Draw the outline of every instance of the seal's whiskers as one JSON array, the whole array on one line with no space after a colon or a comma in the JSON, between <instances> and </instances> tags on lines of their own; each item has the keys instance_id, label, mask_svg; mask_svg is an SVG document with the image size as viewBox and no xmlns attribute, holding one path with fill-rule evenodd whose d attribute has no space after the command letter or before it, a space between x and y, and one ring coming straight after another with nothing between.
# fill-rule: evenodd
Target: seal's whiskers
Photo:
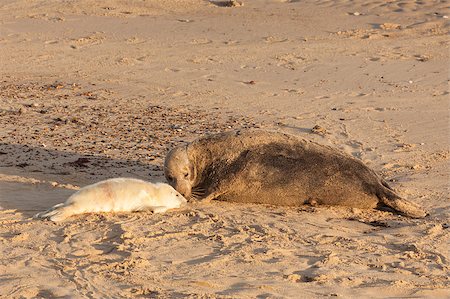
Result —
<instances>
[{"instance_id":1,"label":"seal's whiskers","mask_svg":"<svg viewBox=\"0 0 450 299\"><path fill-rule=\"evenodd\" d=\"M196 199L198 199L204 196L206 192L206 189L202 188L194 188L191 192L191 198Z\"/></svg>"}]
</instances>

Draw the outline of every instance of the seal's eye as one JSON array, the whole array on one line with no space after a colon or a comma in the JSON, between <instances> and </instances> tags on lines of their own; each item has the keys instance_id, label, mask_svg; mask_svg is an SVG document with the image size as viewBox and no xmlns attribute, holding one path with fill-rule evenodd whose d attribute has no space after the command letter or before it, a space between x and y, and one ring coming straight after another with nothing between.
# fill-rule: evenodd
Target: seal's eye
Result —
<instances>
[{"instance_id":1,"label":"seal's eye","mask_svg":"<svg viewBox=\"0 0 450 299\"><path fill-rule=\"evenodd\" d=\"M188 178L189 177L189 173L185 173L184 176L184 178Z\"/></svg>"}]
</instances>

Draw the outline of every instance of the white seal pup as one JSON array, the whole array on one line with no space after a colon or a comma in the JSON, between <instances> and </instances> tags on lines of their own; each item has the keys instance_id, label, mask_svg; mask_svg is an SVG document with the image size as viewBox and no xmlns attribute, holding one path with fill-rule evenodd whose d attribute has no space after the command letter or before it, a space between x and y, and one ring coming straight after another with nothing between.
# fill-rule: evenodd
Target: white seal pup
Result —
<instances>
[{"instance_id":1,"label":"white seal pup","mask_svg":"<svg viewBox=\"0 0 450 299\"><path fill-rule=\"evenodd\" d=\"M85 213L108 212L127 212L147 210L151 210L155 213L162 213L170 209L177 208L186 205L186 199L172 187L165 183L152 183L137 179L127 178L113 178L90 185L84 187L69 197L65 203L58 204L46 211L36 214L34 218L47 218L55 222L62 221L73 215Z\"/></svg>"},{"instance_id":2,"label":"white seal pup","mask_svg":"<svg viewBox=\"0 0 450 299\"><path fill-rule=\"evenodd\" d=\"M337 205L361 208L389 208L409 217L420 218L428 215L419 206L398 196L384 180L360 161L333 148L315 143L293 135L261 130L244 130L214 134L202 137L188 144L173 148L166 157L164 168L166 179L175 189L188 199L193 198L204 200L220 200L247 203L259 203L275 205L296 206L307 204Z\"/></svg>"}]
</instances>

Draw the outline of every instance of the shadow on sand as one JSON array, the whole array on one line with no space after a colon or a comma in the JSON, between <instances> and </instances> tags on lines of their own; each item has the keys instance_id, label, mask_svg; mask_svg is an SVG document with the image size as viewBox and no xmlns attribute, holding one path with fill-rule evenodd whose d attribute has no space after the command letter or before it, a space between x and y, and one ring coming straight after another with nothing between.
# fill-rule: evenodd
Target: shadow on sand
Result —
<instances>
[{"instance_id":1,"label":"shadow on sand","mask_svg":"<svg viewBox=\"0 0 450 299\"><path fill-rule=\"evenodd\" d=\"M17 210L25 216L31 216L54 205L65 201L77 188L113 177L131 177L155 182L164 180L162 169L162 159L147 162L132 160L123 160L100 155L84 155L77 153L61 151L24 145L0 143L0 209L12 209Z\"/></svg>"}]
</instances>

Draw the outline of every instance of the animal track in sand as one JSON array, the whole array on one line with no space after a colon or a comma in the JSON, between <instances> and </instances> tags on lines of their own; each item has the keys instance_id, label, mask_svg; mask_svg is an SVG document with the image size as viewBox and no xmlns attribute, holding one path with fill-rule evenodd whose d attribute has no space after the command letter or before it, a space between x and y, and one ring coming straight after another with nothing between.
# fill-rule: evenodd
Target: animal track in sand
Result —
<instances>
[{"instance_id":1,"label":"animal track in sand","mask_svg":"<svg viewBox=\"0 0 450 299\"><path fill-rule=\"evenodd\" d=\"M289 39L287 38L278 37L274 36L266 36L268 37L264 37L263 39L266 43L271 44L276 43L280 43L289 41Z\"/></svg>"},{"instance_id":2,"label":"animal track in sand","mask_svg":"<svg viewBox=\"0 0 450 299\"><path fill-rule=\"evenodd\" d=\"M90 46L98 45L102 43L106 38L104 32L94 32L92 34L75 39L72 39L71 46L74 49L79 49Z\"/></svg>"},{"instance_id":3,"label":"animal track in sand","mask_svg":"<svg viewBox=\"0 0 450 299\"><path fill-rule=\"evenodd\" d=\"M297 69L299 65L303 64L307 59L298 54L292 53L286 53L288 54L277 55L274 59L278 61L277 66L283 67L291 70L295 70Z\"/></svg>"}]
</instances>

